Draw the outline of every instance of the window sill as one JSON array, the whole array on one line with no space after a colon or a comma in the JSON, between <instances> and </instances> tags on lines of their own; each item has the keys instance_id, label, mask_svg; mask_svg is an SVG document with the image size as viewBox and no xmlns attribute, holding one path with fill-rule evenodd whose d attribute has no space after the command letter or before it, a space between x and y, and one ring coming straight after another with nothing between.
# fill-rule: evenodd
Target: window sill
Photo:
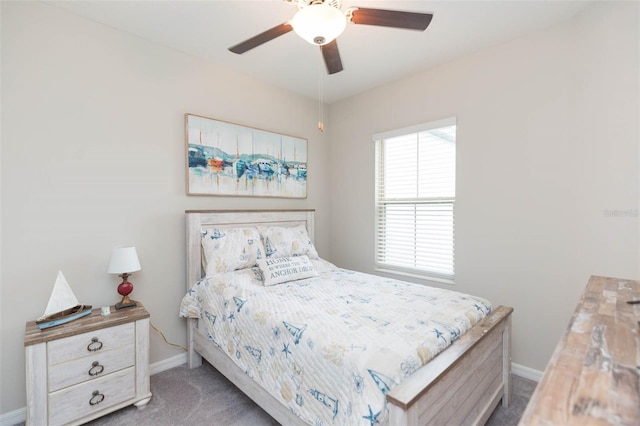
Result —
<instances>
[{"instance_id":1,"label":"window sill","mask_svg":"<svg viewBox=\"0 0 640 426\"><path fill-rule=\"evenodd\" d=\"M405 277L409 277L423 281L427 281L434 282L451 285L455 285L454 279L450 279L422 274L414 273L387 268L375 267L374 271L393 275L397 275Z\"/></svg>"}]
</instances>

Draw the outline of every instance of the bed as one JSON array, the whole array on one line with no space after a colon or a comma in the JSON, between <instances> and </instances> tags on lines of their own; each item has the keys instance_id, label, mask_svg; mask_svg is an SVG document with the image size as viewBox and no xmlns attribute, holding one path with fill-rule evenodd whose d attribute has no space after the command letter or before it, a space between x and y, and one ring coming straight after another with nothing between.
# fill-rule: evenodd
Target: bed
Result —
<instances>
[{"instance_id":1,"label":"bed","mask_svg":"<svg viewBox=\"0 0 640 426\"><path fill-rule=\"evenodd\" d=\"M224 343L213 328L230 323L239 324L240 316L257 307L247 308L243 303L250 298L278 307L277 299L287 293L299 298L300 303L315 298L314 303L325 303L321 295L308 296L315 282L326 277L359 283L361 279L376 280L374 287L384 290L386 286L404 302L411 301L397 289L406 285L416 293L410 299L420 298L425 287L343 270L321 259L305 256L289 258L308 263L315 275L300 281L292 281L268 287L256 285L254 279L263 279L267 285L267 275L256 273L256 267L232 273L242 277L226 291L224 303L230 305L229 316L218 320L205 309L199 309L200 314L187 314L188 364L190 368L198 367L204 358L281 424L385 424L396 425L447 424L484 424L501 400L504 407L509 405L511 359L510 346L511 308L502 306L492 307L481 299L466 295L451 301L451 305L470 304L483 315L476 321L473 312L457 316L453 324L442 324L441 330L450 332L450 345L439 352L422 366L408 357L402 364L401 380L377 372L374 368L366 369L364 374L351 374L348 378L359 393L366 387L370 395L379 391L385 408L365 403L366 409L357 406L364 403L343 394L345 386L329 370L333 364L351 363L350 353L376 346L374 337L369 339L370 344L348 336L351 342L349 356L344 355L345 344L337 346L343 349L328 356L329 362L315 360L307 365L286 361L292 353L289 348L299 351L299 361L311 357L304 352L320 351L313 341L321 342L323 337L306 330L306 323L281 321L282 327L271 327L272 333L264 333L264 346L235 342ZM277 229L303 228L312 247L314 231L314 210L198 211L186 211L187 287L184 301L191 297L193 303L202 303L202 295L195 295L195 282L201 287L219 288L230 279L226 274L206 274L203 249L204 234L216 238L215 233L232 233L240 229L261 229L262 233ZM360 305L359 309L377 298L368 285L365 294L354 294L350 289L335 306ZM332 391L302 383L313 368L320 370L338 389ZM295 371L291 373L282 370L275 376L263 377L262 367L272 358L284 359ZM385 323L376 328L395 326L381 314L373 316L364 312L362 316ZM268 339L281 339L284 343L268 354ZM235 353L238 359L242 356L253 364L242 365L233 360ZM348 324L352 317L347 311L338 311L341 315ZM429 339L446 340L436 329ZM266 390L269 386L258 383L269 379L277 389ZM314 404L324 417L303 410L312 409ZM469 317L468 331L459 323ZM340 284L335 282L329 291L338 291ZM283 383L288 381L295 385L286 389ZM267 296L272 293L276 300L269 302ZM326 319L318 317L315 324L321 324ZM405 334L403 330L385 334ZM352 328L359 328L361 324L352 323ZM443 307L443 301L431 302ZM420 317L418 310L410 315ZM415 338L422 343L423 336ZM257 322L267 322L260 317ZM266 251L273 249L266 244Z\"/></svg>"}]
</instances>

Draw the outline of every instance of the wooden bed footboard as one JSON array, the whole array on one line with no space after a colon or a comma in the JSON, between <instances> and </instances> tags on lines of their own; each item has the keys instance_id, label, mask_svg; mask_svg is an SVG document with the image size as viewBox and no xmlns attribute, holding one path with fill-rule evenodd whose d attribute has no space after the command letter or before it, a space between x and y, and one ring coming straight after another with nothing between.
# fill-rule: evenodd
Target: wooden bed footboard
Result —
<instances>
[{"instance_id":1,"label":"wooden bed footboard","mask_svg":"<svg viewBox=\"0 0 640 426\"><path fill-rule=\"evenodd\" d=\"M512 308L499 306L488 316L444 351L388 393L390 416L390 425L412 425L443 424L460 425L484 425L501 399L503 406L509 406L511 390L511 360L510 337Z\"/></svg>"}]
</instances>

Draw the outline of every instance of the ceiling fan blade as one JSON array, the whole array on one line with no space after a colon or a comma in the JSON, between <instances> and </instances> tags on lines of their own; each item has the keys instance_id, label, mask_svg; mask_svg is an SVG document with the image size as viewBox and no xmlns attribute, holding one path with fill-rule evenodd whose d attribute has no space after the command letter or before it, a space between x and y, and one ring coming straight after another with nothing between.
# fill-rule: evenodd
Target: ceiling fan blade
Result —
<instances>
[{"instance_id":1,"label":"ceiling fan blade","mask_svg":"<svg viewBox=\"0 0 640 426\"><path fill-rule=\"evenodd\" d=\"M350 13L351 17L350 22L357 24L371 25L424 31L428 26L433 18L432 14L379 9L363 8L353 8Z\"/></svg>"},{"instance_id":2,"label":"ceiling fan blade","mask_svg":"<svg viewBox=\"0 0 640 426\"><path fill-rule=\"evenodd\" d=\"M320 46L321 50L326 66L327 70L329 74L334 74L343 70L343 68L336 40L335 39L329 43Z\"/></svg>"},{"instance_id":3,"label":"ceiling fan blade","mask_svg":"<svg viewBox=\"0 0 640 426\"><path fill-rule=\"evenodd\" d=\"M291 31L294 28L288 23L283 23L259 34L240 43L229 48L228 50L237 54L241 54Z\"/></svg>"}]
</instances>

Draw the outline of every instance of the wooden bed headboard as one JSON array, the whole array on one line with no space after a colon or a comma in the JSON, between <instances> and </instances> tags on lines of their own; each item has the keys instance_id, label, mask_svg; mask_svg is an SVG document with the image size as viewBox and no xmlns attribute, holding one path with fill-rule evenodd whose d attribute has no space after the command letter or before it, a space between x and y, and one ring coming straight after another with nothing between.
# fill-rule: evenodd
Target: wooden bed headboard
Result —
<instances>
[{"instance_id":1,"label":"wooden bed headboard","mask_svg":"<svg viewBox=\"0 0 640 426\"><path fill-rule=\"evenodd\" d=\"M201 230L214 227L221 228L231 228L253 226L292 226L303 224L306 228L310 238L314 241L314 216L315 210L308 209L304 210L186 210L186 283L187 291L198 280L203 276L202 261Z\"/></svg>"}]
</instances>

